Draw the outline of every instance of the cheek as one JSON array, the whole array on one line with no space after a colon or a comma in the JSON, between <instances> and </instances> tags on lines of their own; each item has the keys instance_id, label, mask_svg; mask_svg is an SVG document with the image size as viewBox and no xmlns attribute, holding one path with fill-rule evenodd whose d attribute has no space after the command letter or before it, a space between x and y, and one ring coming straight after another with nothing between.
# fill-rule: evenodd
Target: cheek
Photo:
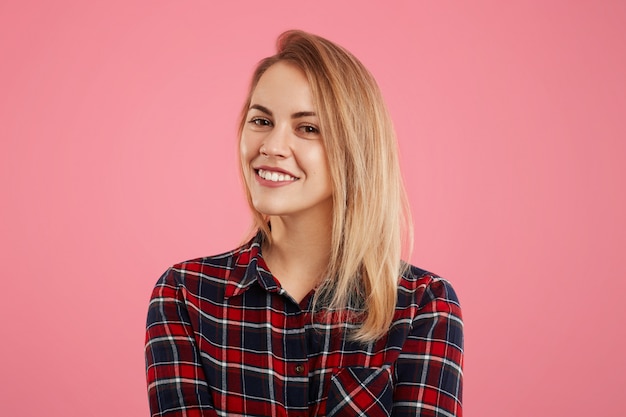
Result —
<instances>
[{"instance_id":1,"label":"cheek","mask_svg":"<svg viewBox=\"0 0 626 417\"><path fill-rule=\"evenodd\" d=\"M260 145L260 140L258 136L253 134L248 134L244 131L241 135L239 143L239 147L240 155L242 161L249 161L253 159L258 154Z\"/></svg>"},{"instance_id":2,"label":"cheek","mask_svg":"<svg viewBox=\"0 0 626 417\"><path fill-rule=\"evenodd\" d=\"M331 173L330 169L330 165L328 161L327 156L325 152L323 152L321 156L321 165L320 172L321 174L324 178L326 185L329 189L333 189L332 182Z\"/></svg>"},{"instance_id":3,"label":"cheek","mask_svg":"<svg viewBox=\"0 0 626 417\"><path fill-rule=\"evenodd\" d=\"M239 150L240 158L243 160L248 148L247 144L243 135L240 137L239 144Z\"/></svg>"},{"instance_id":4,"label":"cheek","mask_svg":"<svg viewBox=\"0 0 626 417\"><path fill-rule=\"evenodd\" d=\"M252 151L250 141L246 140L244 136L240 139L239 148L239 152L240 160L242 164L242 166L246 166L244 165L251 160L251 155Z\"/></svg>"},{"instance_id":5,"label":"cheek","mask_svg":"<svg viewBox=\"0 0 626 417\"><path fill-rule=\"evenodd\" d=\"M326 153L324 148L322 148L317 150L315 154L315 158L314 162L318 175L328 177L330 176L330 172L329 165Z\"/></svg>"},{"instance_id":6,"label":"cheek","mask_svg":"<svg viewBox=\"0 0 626 417\"><path fill-rule=\"evenodd\" d=\"M247 189L249 182L249 177L250 173L248 168L250 164L251 159L249 153L250 155L250 149L249 144L245 141L243 137L242 137L239 144L239 164L240 172L242 176Z\"/></svg>"}]
</instances>

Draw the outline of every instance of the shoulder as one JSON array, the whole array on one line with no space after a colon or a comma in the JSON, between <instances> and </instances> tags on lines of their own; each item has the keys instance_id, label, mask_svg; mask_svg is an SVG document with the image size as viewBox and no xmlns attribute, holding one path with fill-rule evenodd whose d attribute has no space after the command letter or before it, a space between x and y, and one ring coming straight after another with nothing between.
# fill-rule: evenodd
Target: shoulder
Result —
<instances>
[{"instance_id":1,"label":"shoulder","mask_svg":"<svg viewBox=\"0 0 626 417\"><path fill-rule=\"evenodd\" d=\"M239 281L245 274L251 262L256 256L256 250L257 246L252 241L233 250L215 255L192 259L177 263L168 268L159 279L156 286L170 286L184 289L187 292L199 293L203 287L224 287L230 281Z\"/></svg>"},{"instance_id":2,"label":"shoulder","mask_svg":"<svg viewBox=\"0 0 626 417\"><path fill-rule=\"evenodd\" d=\"M460 315L460 305L458 297L451 283L447 280L433 273L412 265L408 265L405 271L401 276L398 287L398 303L397 305L399 309L411 309L415 314L427 306L432 306L434 302L436 308L457 311Z\"/></svg>"}]
</instances>

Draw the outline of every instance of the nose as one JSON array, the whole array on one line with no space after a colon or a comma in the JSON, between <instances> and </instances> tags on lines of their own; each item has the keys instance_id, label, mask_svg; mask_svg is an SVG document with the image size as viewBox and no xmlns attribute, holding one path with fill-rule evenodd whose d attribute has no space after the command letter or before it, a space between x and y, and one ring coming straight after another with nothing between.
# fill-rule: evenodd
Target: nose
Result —
<instances>
[{"instance_id":1,"label":"nose","mask_svg":"<svg viewBox=\"0 0 626 417\"><path fill-rule=\"evenodd\" d=\"M289 156L291 152L290 133L289 129L286 127L282 127L276 126L265 136L260 148L260 153L266 157L273 157L284 158Z\"/></svg>"}]
</instances>

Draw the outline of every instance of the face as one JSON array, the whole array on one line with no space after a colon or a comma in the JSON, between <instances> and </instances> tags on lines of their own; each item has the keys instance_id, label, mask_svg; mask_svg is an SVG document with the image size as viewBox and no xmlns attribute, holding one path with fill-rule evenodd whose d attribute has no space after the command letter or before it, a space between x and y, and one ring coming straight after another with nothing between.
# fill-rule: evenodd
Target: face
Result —
<instances>
[{"instance_id":1,"label":"face","mask_svg":"<svg viewBox=\"0 0 626 417\"><path fill-rule=\"evenodd\" d=\"M240 150L244 177L255 209L264 215L287 217L317 221L330 219L332 204L332 188L326 154L319 128L319 119L307 79L303 72L291 64L280 62L271 66L261 77L252 94L251 102L241 136Z\"/></svg>"}]
</instances>

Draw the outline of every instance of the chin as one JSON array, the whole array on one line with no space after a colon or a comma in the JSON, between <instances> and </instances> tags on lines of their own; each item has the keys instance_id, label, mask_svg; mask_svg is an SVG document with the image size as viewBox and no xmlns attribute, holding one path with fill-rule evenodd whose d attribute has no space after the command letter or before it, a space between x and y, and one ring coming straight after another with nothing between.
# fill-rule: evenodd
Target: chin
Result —
<instances>
[{"instance_id":1,"label":"chin","mask_svg":"<svg viewBox=\"0 0 626 417\"><path fill-rule=\"evenodd\" d=\"M277 216L285 213L284 207L277 207L276 205L259 203L253 202L253 206L255 210L265 216Z\"/></svg>"}]
</instances>

